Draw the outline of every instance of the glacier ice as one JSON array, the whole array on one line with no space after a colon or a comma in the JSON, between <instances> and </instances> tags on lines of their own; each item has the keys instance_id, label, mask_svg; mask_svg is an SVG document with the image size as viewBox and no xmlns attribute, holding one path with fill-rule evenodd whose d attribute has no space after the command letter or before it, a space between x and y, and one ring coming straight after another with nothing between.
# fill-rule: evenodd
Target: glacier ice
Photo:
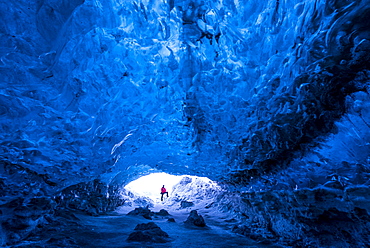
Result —
<instances>
[{"instance_id":1,"label":"glacier ice","mask_svg":"<svg viewBox=\"0 0 370 248\"><path fill-rule=\"evenodd\" d=\"M60 207L90 208L97 201L93 215L122 204L120 190L131 181L151 173L165 172L170 174L203 176L223 183L225 188L234 194L225 195L225 209L232 205L239 212L258 220L253 228L243 224L234 231L247 235L251 232L265 228L261 235L293 239L286 230L304 230L293 234L315 245L325 245L315 236L313 220L326 224L330 234L330 223L344 221L337 216L346 216L347 224L355 218L362 220L363 233L351 225L338 231L341 235L338 245L362 245L362 235L368 234L368 203L363 198L369 184L369 101L370 7L368 0L262 0L223 1L195 0L152 0L148 1L112 0L45 0L33 2L20 0L16 2L0 1L0 83L0 209L3 214L0 244L15 242L27 236L37 225L53 215L56 204ZM34 211L32 224L25 217L22 231L13 231L25 209L38 208L42 201L50 210ZM320 203L324 198L331 202L326 206ZM77 194L85 202L73 199ZM89 194L98 189L100 194ZM285 206L283 198L291 203Z\"/></svg>"}]
</instances>

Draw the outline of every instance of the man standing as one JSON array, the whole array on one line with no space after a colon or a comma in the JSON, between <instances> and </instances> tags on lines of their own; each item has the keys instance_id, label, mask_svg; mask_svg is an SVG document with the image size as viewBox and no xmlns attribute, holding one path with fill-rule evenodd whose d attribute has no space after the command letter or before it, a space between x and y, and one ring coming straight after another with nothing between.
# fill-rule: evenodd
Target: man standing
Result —
<instances>
[{"instance_id":1,"label":"man standing","mask_svg":"<svg viewBox=\"0 0 370 248\"><path fill-rule=\"evenodd\" d=\"M167 198L168 196L168 191L167 193L165 186L164 188L164 184L163 187L161 189L161 201L163 201L163 198L164 194L167 194Z\"/></svg>"}]
</instances>

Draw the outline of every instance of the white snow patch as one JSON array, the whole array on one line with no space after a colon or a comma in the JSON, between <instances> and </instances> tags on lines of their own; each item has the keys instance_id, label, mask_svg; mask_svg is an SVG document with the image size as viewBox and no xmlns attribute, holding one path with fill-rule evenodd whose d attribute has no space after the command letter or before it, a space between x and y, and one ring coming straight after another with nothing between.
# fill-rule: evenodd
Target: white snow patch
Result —
<instances>
[{"instance_id":1,"label":"white snow patch","mask_svg":"<svg viewBox=\"0 0 370 248\"><path fill-rule=\"evenodd\" d=\"M190 201L195 204L199 204L203 201L208 202L218 194L221 190L221 187L207 177L201 177L186 175L178 176L165 173L154 173L141 177L136 180L131 182L124 187L124 189L133 193L137 197L142 197L151 199L154 205L165 205L175 207L180 207L181 201ZM169 197L164 196L164 201L161 203L161 187L164 185L167 190Z\"/></svg>"},{"instance_id":2,"label":"white snow patch","mask_svg":"<svg viewBox=\"0 0 370 248\"><path fill-rule=\"evenodd\" d=\"M127 190L140 197L147 197L156 202L160 201L160 197L161 187L164 185L167 191L172 191L173 186L179 182L182 178L182 176L178 176L172 175L165 173L154 173L139 178L131 182L124 187Z\"/></svg>"}]
</instances>

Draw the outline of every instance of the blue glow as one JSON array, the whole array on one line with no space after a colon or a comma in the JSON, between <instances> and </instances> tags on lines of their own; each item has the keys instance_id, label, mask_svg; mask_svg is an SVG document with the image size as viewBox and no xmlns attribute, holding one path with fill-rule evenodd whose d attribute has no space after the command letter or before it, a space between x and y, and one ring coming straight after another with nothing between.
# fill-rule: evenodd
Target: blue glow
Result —
<instances>
[{"instance_id":1,"label":"blue glow","mask_svg":"<svg viewBox=\"0 0 370 248\"><path fill-rule=\"evenodd\" d=\"M123 203L120 190L129 182L152 173L206 177L221 184L229 193L222 197L223 210L237 213L243 226L233 229L246 236L257 232L262 243L266 238L292 246L310 245L319 247L327 245L316 233L330 233L332 245L338 247L365 246L363 237L369 237L370 131L370 36L369 29L370 1L324 0L137 0L52 0L34 1L18 0L0 2L0 15L3 21L0 25L0 198L0 213L5 216L0 225L0 245L12 245L23 239L55 213L54 209L74 207L92 215L107 211ZM22 211L38 204L40 200L46 207L31 218ZM102 193L100 199L93 194L98 188ZM362 222L359 232L353 222Z\"/></svg>"}]
</instances>

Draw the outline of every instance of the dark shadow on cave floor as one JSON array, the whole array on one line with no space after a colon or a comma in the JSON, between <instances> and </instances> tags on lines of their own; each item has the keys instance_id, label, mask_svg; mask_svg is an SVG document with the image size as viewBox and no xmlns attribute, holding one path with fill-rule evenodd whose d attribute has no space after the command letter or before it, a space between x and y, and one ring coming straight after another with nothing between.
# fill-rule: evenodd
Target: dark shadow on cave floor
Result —
<instances>
[{"instance_id":1,"label":"dark shadow on cave floor","mask_svg":"<svg viewBox=\"0 0 370 248\"><path fill-rule=\"evenodd\" d=\"M170 217L174 218L176 222L168 222L166 217L155 217L151 220L147 220L142 216L130 216L125 214L122 210L109 213L110 214L94 217L81 212L77 213L68 212L66 215L70 216L67 224L62 224L51 227L47 230L37 235L29 237L27 242L24 242L16 247L112 247L110 248L136 247L221 247L281 247L272 245L259 244L245 237L231 232L232 227L236 223L231 219L227 219L227 215L211 216L208 209L198 211L204 218L207 225L207 228L195 227L188 227L184 223L189 214L190 210L185 209L175 212L169 212ZM147 223L152 221L170 236L171 242L160 244L137 242L130 242L126 241L129 235L139 223Z\"/></svg>"}]
</instances>

